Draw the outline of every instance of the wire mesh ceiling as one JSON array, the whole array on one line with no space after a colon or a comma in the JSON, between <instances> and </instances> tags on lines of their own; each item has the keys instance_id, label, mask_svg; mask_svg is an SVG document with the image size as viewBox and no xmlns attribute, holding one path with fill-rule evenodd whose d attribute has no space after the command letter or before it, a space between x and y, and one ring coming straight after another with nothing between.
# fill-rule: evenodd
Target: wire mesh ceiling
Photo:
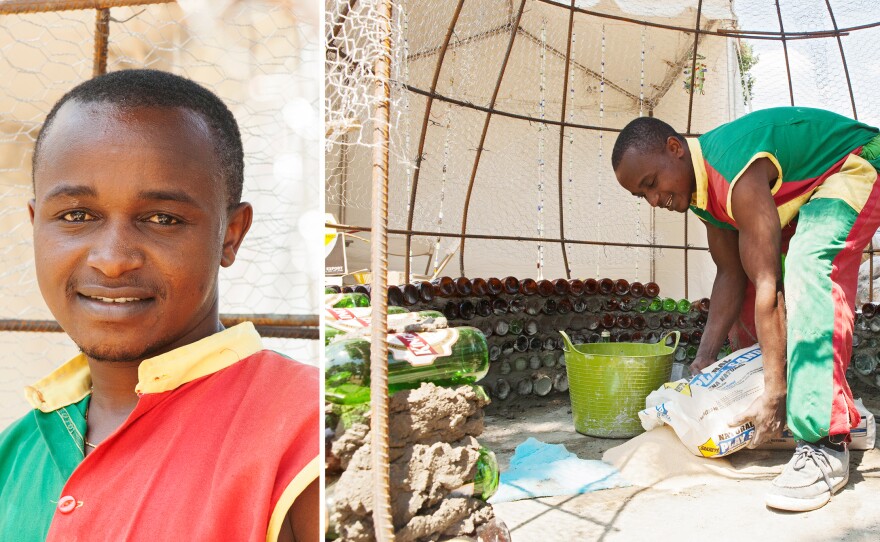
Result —
<instances>
[{"instance_id":1,"label":"wire mesh ceiling","mask_svg":"<svg viewBox=\"0 0 880 542\"><path fill-rule=\"evenodd\" d=\"M694 219L662 216L620 191L610 167L610 152L618 131L635 116L657 115L685 135L698 135L756 109L787 105L822 107L876 126L880 121L880 106L871 96L880 80L871 49L880 37L880 16L873 1L863 0L480 0L440 2L404 0L395 3L395 24L392 116L390 233L399 237L397 264L408 273L432 272L445 255L456 253L461 274L534 273L561 276L596 274L653 274L673 247L678 275L689 273L688 252L694 250ZM343 223L364 230L368 222L369 188L368 163L370 122L353 106L359 85L369 86L370 73L358 56L370 50L370 5L354 0L327 1L327 205Z\"/></svg>"}]
</instances>

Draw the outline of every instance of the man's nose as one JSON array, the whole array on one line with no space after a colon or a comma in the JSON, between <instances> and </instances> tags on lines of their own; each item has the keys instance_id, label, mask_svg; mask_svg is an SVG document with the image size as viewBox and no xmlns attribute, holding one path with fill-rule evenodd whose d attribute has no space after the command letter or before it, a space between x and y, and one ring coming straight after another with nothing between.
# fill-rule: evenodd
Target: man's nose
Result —
<instances>
[{"instance_id":1,"label":"man's nose","mask_svg":"<svg viewBox=\"0 0 880 542\"><path fill-rule=\"evenodd\" d=\"M89 252L87 264L108 277L118 277L129 271L140 268L144 262L143 252L137 247L136 240L138 234L133 226L119 221L108 221L104 223L96 234Z\"/></svg>"}]
</instances>

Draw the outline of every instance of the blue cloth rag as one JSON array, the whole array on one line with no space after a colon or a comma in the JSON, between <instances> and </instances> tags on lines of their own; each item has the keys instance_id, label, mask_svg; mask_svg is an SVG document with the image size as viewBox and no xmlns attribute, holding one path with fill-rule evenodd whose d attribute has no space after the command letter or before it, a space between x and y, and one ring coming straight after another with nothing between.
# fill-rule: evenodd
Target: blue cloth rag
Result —
<instances>
[{"instance_id":1,"label":"blue cloth rag","mask_svg":"<svg viewBox=\"0 0 880 542\"><path fill-rule=\"evenodd\" d=\"M624 480L616 468L600 460L583 460L567 450L563 444L548 444L531 437L517 447L510 463L509 469L501 473L499 487L496 492L488 501L493 504L531 498L562 495L574 495L604 489L629 486L630 483Z\"/></svg>"}]
</instances>

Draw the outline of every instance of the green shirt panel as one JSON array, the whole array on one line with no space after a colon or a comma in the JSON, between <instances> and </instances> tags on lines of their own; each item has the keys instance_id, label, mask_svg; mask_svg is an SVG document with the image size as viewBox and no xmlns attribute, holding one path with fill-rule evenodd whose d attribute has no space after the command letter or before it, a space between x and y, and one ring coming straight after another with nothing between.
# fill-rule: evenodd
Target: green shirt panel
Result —
<instances>
[{"instance_id":1,"label":"green shirt panel","mask_svg":"<svg viewBox=\"0 0 880 542\"><path fill-rule=\"evenodd\" d=\"M76 403L49 413L34 410L0 433L0 540L22 542L43 542L47 535L62 489L74 470L83 461L83 435L86 427L85 414L90 396Z\"/></svg>"},{"instance_id":2,"label":"green shirt panel","mask_svg":"<svg viewBox=\"0 0 880 542\"><path fill-rule=\"evenodd\" d=\"M705 159L728 182L732 182L756 154L763 152L769 153L776 157L783 172L783 181L801 181L818 177L856 148L868 144L878 133L878 129L826 110L801 107L780 107L756 111L708 132L699 138Z\"/></svg>"}]
</instances>

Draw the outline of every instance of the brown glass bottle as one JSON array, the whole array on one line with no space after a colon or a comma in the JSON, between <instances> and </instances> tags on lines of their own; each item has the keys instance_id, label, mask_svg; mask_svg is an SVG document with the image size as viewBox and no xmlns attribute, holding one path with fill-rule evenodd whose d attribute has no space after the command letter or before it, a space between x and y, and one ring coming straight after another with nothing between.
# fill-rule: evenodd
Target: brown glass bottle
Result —
<instances>
[{"instance_id":1,"label":"brown glass bottle","mask_svg":"<svg viewBox=\"0 0 880 542\"><path fill-rule=\"evenodd\" d=\"M617 317L617 326L621 328L627 329L632 326L633 320L630 316L626 314L622 314Z\"/></svg>"},{"instance_id":2,"label":"brown glass bottle","mask_svg":"<svg viewBox=\"0 0 880 542\"><path fill-rule=\"evenodd\" d=\"M472 291L473 295L482 297L488 295L488 285L485 279L479 278L474 278L471 283Z\"/></svg>"},{"instance_id":3,"label":"brown glass bottle","mask_svg":"<svg viewBox=\"0 0 880 542\"><path fill-rule=\"evenodd\" d=\"M703 334L704 333L700 330L695 330L691 332L690 339L689 343L696 345L700 344Z\"/></svg>"},{"instance_id":4,"label":"brown glass bottle","mask_svg":"<svg viewBox=\"0 0 880 542\"><path fill-rule=\"evenodd\" d=\"M504 289L502 281L496 277L492 277L487 280L487 286L489 295L496 296L502 293Z\"/></svg>"},{"instance_id":5,"label":"brown glass bottle","mask_svg":"<svg viewBox=\"0 0 880 542\"><path fill-rule=\"evenodd\" d=\"M420 301L419 288L414 284L409 283L402 286L402 291L405 305L410 306L414 305Z\"/></svg>"},{"instance_id":6,"label":"brown glass bottle","mask_svg":"<svg viewBox=\"0 0 880 542\"><path fill-rule=\"evenodd\" d=\"M353 291L355 293L361 293L367 296L368 297L370 297L371 289L372 288L368 285L361 284L354 286Z\"/></svg>"},{"instance_id":7,"label":"brown glass bottle","mask_svg":"<svg viewBox=\"0 0 880 542\"><path fill-rule=\"evenodd\" d=\"M670 313L665 313L661 318L661 324L664 329L671 329L675 326L676 320L675 316Z\"/></svg>"},{"instance_id":8,"label":"brown glass bottle","mask_svg":"<svg viewBox=\"0 0 880 542\"><path fill-rule=\"evenodd\" d=\"M632 342L644 342L645 338L644 334L642 332L638 331L634 331L632 334L631 338Z\"/></svg>"},{"instance_id":9,"label":"brown glass bottle","mask_svg":"<svg viewBox=\"0 0 880 542\"><path fill-rule=\"evenodd\" d=\"M479 299L475 304L476 314L481 317L488 317L493 314L491 302L487 299Z\"/></svg>"},{"instance_id":10,"label":"brown glass bottle","mask_svg":"<svg viewBox=\"0 0 880 542\"><path fill-rule=\"evenodd\" d=\"M589 278L584 281L584 295L595 295L599 292L598 280L591 278Z\"/></svg>"},{"instance_id":11,"label":"brown glass bottle","mask_svg":"<svg viewBox=\"0 0 880 542\"><path fill-rule=\"evenodd\" d=\"M473 318L476 314L476 309L475 304L469 300L465 300L459 303L458 310L460 318L464 320L469 320Z\"/></svg>"},{"instance_id":12,"label":"brown glass bottle","mask_svg":"<svg viewBox=\"0 0 880 542\"><path fill-rule=\"evenodd\" d=\"M428 303L434 300L434 288L432 284L426 281L419 281L417 285L419 292L419 298L422 303Z\"/></svg>"},{"instance_id":13,"label":"brown glass bottle","mask_svg":"<svg viewBox=\"0 0 880 542\"><path fill-rule=\"evenodd\" d=\"M458 308L458 304L452 301L447 302L442 311L444 315L450 321L458 319L460 315Z\"/></svg>"},{"instance_id":14,"label":"brown glass bottle","mask_svg":"<svg viewBox=\"0 0 880 542\"><path fill-rule=\"evenodd\" d=\"M633 310L635 302L634 302L633 298L628 295L625 295L620 299L619 304L619 310L626 312Z\"/></svg>"},{"instance_id":15,"label":"brown glass bottle","mask_svg":"<svg viewBox=\"0 0 880 542\"><path fill-rule=\"evenodd\" d=\"M354 287L350 286L343 286L341 289L341 293L354 293Z\"/></svg>"},{"instance_id":16,"label":"brown glass bottle","mask_svg":"<svg viewBox=\"0 0 880 542\"><path fill-rule=\"evenodd\" d=\"M574 279L569 282L569 292L572 296L576 297L580 297L584 294L585 288L584 282L579 279Z\"/></svg>"},{"instance_id":17,"label":"brown glass bottle","mask_svg":"<svg viewBox=\"0 0 880 542\"><path fill-rule=\"evenodd\" d=\"M552 283L556 295L563 296L568 295L570 291L570 284L568 280L559 278L561 279L555 279Z\"/></svg>"},{"instance_id":18,"label":"brown glass bottle","mask_svg":"<svg viewBox=\"0 0 880 542\"><path fill-rule=\"evenodd\" d=\"M614 284L614 291L616 294L621 296L628 295L630 291L630 287L629 282L624 279L618 279Z\"/></svg>"},{"instance_id":19,"label":"brown glass bottle","mask_svg":"<svg viewBox=\"0 0 880 542\"><path fill-rule=\"evenodd\" d=\"M637 298L645 296L645 286L640 282L636 281L630 284L630 294Z\"/></svg>"},{"instance_id":20,"label":"brown glass bottle","mask_svg":"<svg viewBox=\"0 0 880 542\"><path fill-rule=\"evenodd\" d=\"M455 288L457 295L464 297L472 295L472 284L470 280L465 277L460 277L455 280Z\"/></svg>"},{"instance_id":21,"label":"brown glass bottle","mask_svg":"<svg viewBox=\"0 0 880 542\"><path fill-rule=\"evenodd\" d=\"M393 285L388 287L388 305L395 306L405 306L405 298L403 293L398 286Z\"/></svg>"},{"instance_id":22,"label":"brown glass bottle","mask_svg":"<svg viewBox=\"0 0 880 542\"><path fill-rule=\"evenodd\" d=\"M526 278L521 281L519 287L520 292L524 295L529 296L536 295L538 292L538 285L535 280L530 278Z\"/></svg>"},{"instance_id":23,"label":"brown glass bottle","mask_svg":"<svg viewBox=\"0 0 880 542\"><path fill-rule=\"evenodd\" d=\"M545 315L551 315L556 313L557 309L557 304L555 300L551 298L547 298L543 306L542 311Z\"/></svg>"},{"instance_id":24,"label":"brown glass bottle","mask_svg":"<svg viewBox=\"0 0 880 542\"><path fill-rule=\"evenodd\" d=\"M645 284L645 296L650 298L654 298L659 296L660 290L659 286L654 282L649 282Z\"/></svg>"},{"instance_id":25,"label":"brown glass bottle","mask_svg":"<svg viewBox=\"0 0 880 542\"><path fill-rule=\"evenodd\" d=\"M598 293L602 295L611 295L614 291L615 284L613 280L609 278L603 278L598 281Z\"/></svg>"},{"instance_id":26,"label":"brown glass bottle","mask_svg":"<svg viewBox=\"0 0 880 542\"><path fill-rule=\"evenodd\" d=\"M515 294L519 292L519 280L511 276L509 276L502 280L503 289L502 293L506 294L511 295Z\"/></svg>"},{"instance_id":27,"label":"brown glass bottle","mask_svg":"<svg viewBox=\"0 0 880 542\"><path fill-rule=\"evenodd\" d=\"M618 299L613 297L609 297L604 300L603 305L604 310L609 311L614 311L619 310L620 306Z\"/></svg>"},{"instance_id":28,"label":"brown glass bottle","mask_svg":"<svg viewBox=\"0 0 880 542\"><path fill-rule=\"evenodd\" d=\"M617 335L616 342L633 342L632 339L632 335L628 332L624 331Z\"/></svg>"},{"instance_id":29,"label":"brown glass bottle","mask_svg":"<svg viewBox=\"0 0 880 542\"><path fill-rule=\"evenodd\" d=\"M509 305L508 312L515 314L522 312L525 308L525 304L521 297L516 297L510 300Z\"/></svg>"},{"instance_id":30,"label":"brown glass bottle","mask_svg":"<svg viewBox=\"0 0 880 542\"><path fill-rule=\"evenodd\" d=\"M561 298L557 303L557 313L562 315L567 314L572 312L573 308L571 301L567 298Z\"/></svg>"},{"instance_id":31,"label":"brown glass bottle","mask_svg":"<svg viewBox=\"0 0 880 542\"><path fill-rule=\"evenodd\" d=\"M504 299L500 298L496 298L491 301L492 311L496 316L502 316L508 312L508 302Z\"/></svg>"},{"instance_id":32,"label":"brown glass bottle","mask_svg":"<svg viewBox=\"0 0 880 542\"><path fill-rule=\"evenodd\" d=\"M861 311L863 318L870 319L874 317L876 313L876 304L868 302L862 305Z\"/></svg>"},{"instance_id":33,"label":"brown glass bottle","mask_svg":"<svg viewBox=\"0 0 880 542\"><path fill-rule=\"evenodd\" d=\"M704 315L708 315L710 307L710 300L707 298L702 298L697 301L697 307L700 313Z\"/></svg>"},{"instance_id":34,"label":"brown glass bottle","mask_svg":"<svg viewBox=\"0 0 880 542\"><path fill-rule=\"evenodd\" d=\"M638 314L633 317L632 321L632 325L633 329L638 330L642 330L646 328L647 323L644 316L640 314Z\"/></svg>"},{"instance_id":35,"label":"brown glass bottle","mask_svg":"<svg viewBox=\"0 0 880 542\"><path fill-rule=\"evenodd\" d=\"M435 279L432 282L435 287L435 296L442 297L449 297L455 294L456 289L454 280L447 276L446 276Z\"/></svg>"},{"instance_id":36,"label":"brown glass bottle","mask_svg":"<svg viewBox=\"0 0 880 542\"><path fill-rule=\"evenodd\" d=\"M544 279L537 282L538 293L543 297L548 297L554 294L555 290L553 283L548 280Z\"/></svg>"},{"instance_id":37,"label":"brown glass bottle","mask_svg":"<svg viewBox=\"0 0 880 542\"><path fill-rule=\"evenodd\" d=\"M606 329L610 329L614 327L616 323L616 317L610 313L606 313L601 316L600 323L602 327Z\"/></svg>"}]
</instances>

